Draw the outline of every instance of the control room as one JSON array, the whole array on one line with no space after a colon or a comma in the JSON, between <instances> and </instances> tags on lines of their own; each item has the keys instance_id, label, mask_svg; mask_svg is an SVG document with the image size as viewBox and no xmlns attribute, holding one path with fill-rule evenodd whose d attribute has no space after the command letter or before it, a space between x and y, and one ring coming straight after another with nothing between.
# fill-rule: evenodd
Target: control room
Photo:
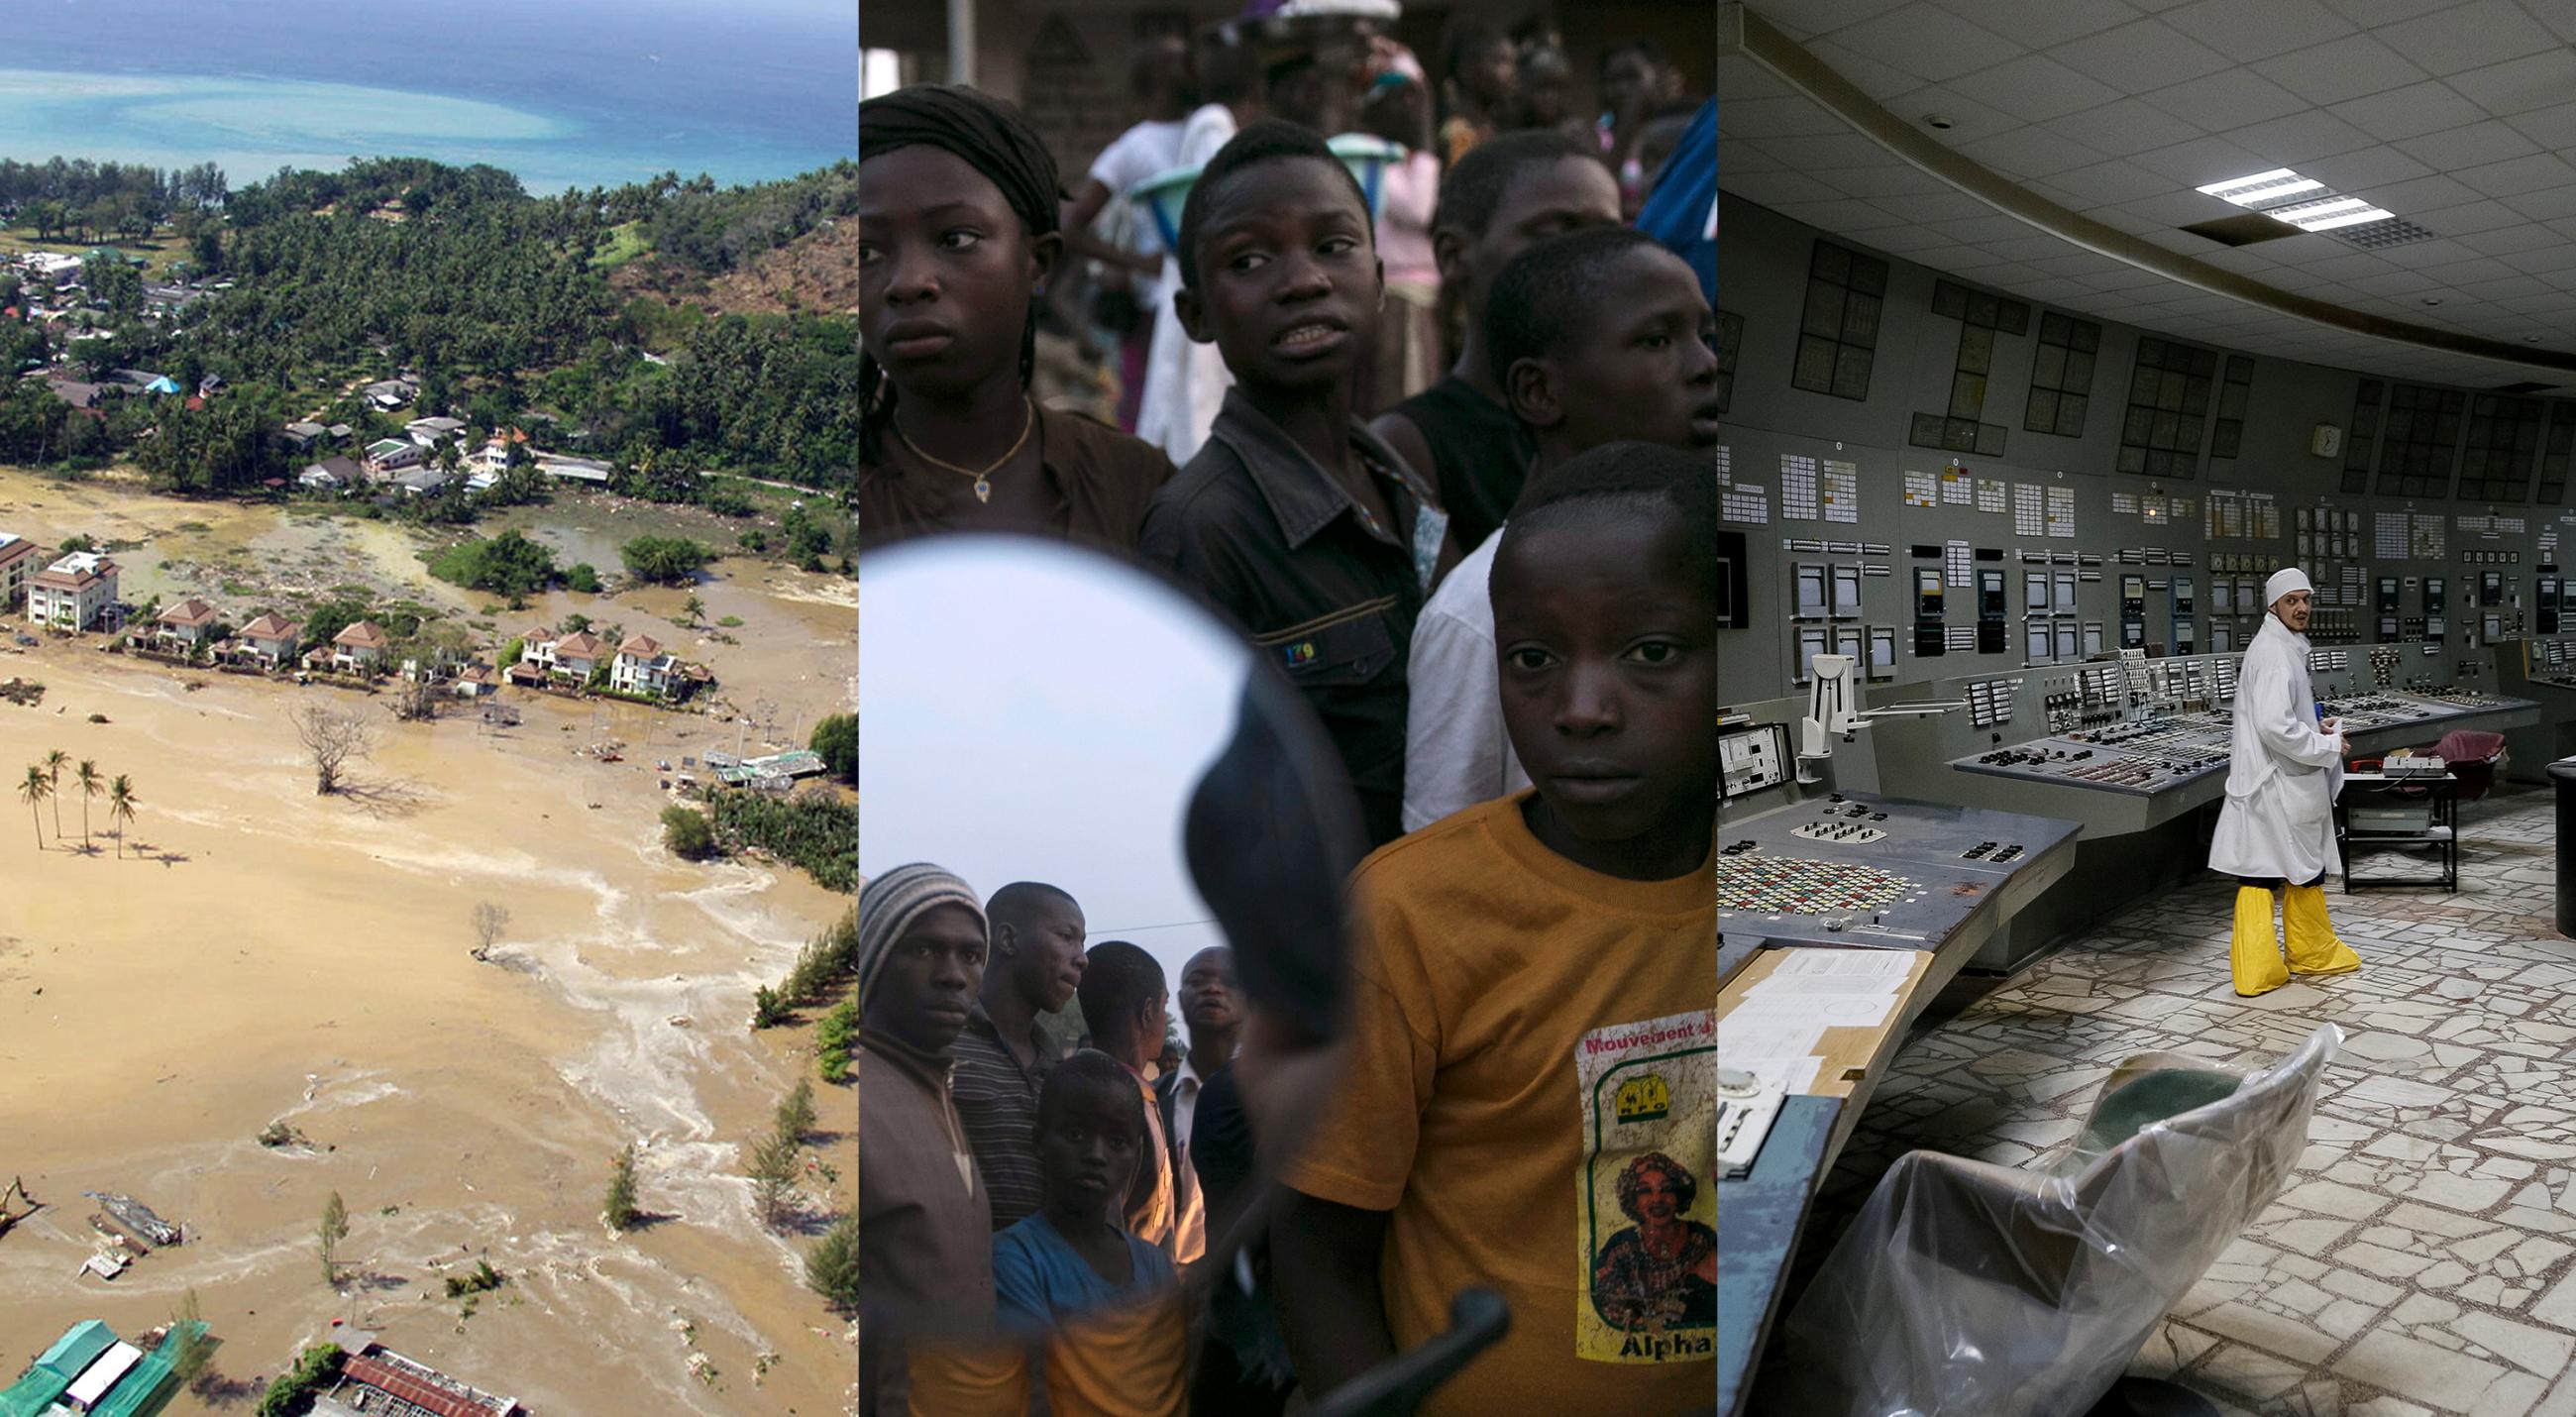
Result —
<instances>
[{"instance_id":1,"label":"control room","mask_svg":"<svg viewBox=\"0 0 2576 1417\"><path fill-rule=\"evenodd\" d=\"M1719 1412L1763 1417L2576 1414L2576 876L2559 870L2560 824L2576 807L2576 505L2576 3L2562 0L1752 0L1718 5L1720 495Z\"/></svg>"}]
</instances>

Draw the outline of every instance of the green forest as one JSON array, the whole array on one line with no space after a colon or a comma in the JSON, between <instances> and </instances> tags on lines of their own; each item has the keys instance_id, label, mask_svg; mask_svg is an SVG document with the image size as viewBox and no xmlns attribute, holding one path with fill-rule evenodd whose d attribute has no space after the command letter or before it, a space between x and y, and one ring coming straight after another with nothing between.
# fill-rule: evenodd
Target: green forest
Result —
<instances>
[{"instance_id":1,"label":"green forest","mask_svg":"<svg viewBox=\"0 0 2576 1417\"><path fill-rule=\"evenodd\" d=\"M734 189L670 174L646 183L533 197L505 171L408 159L358 159L337 172L289 170L235 191L212 165L175 172L59 160L0 164L0 210L17 236L181 238L172 274L207 288L173 310L148 309L143 280L112 255L86 264L87 304L73 315L85 337L71 343L22 318L0 321L0 358L21 372L61 359L53 376L96 381L124 369L168 374L185 395L209 375L223 381L198 409L170 396L106 396L95 410L73 409L32 376L0 389L0 461L77 469L128 459L173 491L215 493L251 491L312 461L274 436L286 422L312 415L358 428L360 442L398 432L405 419L450 413L482 431L524 425L549 449L612 461L627 491L664 500L699 500L702 474L731 473L846 493L856 468L857 322L830 314L711 315L703 305L659 294L629 294L618 269L641 262L668 289L723 274L854 210L855 163ZM364 402L363 386L405 369L420 376L418 402L389 418ZM0 305L23 311L31 295L15 272L0 274Z\"/></svg>"}]
</instances>

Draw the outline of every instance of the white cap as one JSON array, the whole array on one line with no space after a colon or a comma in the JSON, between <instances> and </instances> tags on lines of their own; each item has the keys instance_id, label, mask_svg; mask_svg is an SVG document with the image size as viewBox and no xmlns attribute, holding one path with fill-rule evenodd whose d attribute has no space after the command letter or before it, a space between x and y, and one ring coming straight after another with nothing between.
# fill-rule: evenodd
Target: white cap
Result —
<instances>
[{"instance_id":1,"label":"white cap","mask_svg":"<svg viewBox=\"0 0 2576 1417\"><path fill-rule=\"evenodd\" d=\"M2295 567L2286 567L2275 572L2266 581L2264 591L2265 599L2264 604L2268 607L2277 603L2283 596L2296 592L2312 592L2312 585L2304 572Z\"/></svg>"}]
</instances>

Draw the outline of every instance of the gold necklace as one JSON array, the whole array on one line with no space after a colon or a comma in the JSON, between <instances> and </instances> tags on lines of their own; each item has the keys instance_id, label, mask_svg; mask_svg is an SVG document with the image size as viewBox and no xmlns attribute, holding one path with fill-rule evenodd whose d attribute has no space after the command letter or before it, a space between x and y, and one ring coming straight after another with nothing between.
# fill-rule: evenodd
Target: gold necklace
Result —
<instances>
[{"instance_id":1,"label":"gold necklace","mask_svg":"<svg viewBox=\"0 0 2576 1417\"><path fill-rule=\"evenodd\" d=\"M991 495L990 475L1009 462L1025 445L1034 426L1034 404L1024 397L1024 427L1018 439L1004 455L980 471L946 462L927 453L905 435L897 422L892 425L899 439L917 456L935 466L973 479L973 490L979 502L988 505Z\"/></svg>"}]
</instances>

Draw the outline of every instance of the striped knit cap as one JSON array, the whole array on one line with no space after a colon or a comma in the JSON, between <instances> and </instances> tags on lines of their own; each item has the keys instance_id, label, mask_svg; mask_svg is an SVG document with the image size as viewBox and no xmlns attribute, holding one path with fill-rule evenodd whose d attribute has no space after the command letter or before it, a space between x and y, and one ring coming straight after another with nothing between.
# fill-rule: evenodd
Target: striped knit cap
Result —
<instances>
[{"instance_id":1,"label":"striped knit cap","mask_svg":"<svg viewBox=\"0 0 2576 1417\"><path fill-rule=\"evenodd\" d=\"M986 917L976 893L958 877L930 863L912 863L887 871L862 887L858 904L858 977L862 1010L893 944L923 912L942 904L963 905L982 925Z\"/></svg>"}]
</instances>

